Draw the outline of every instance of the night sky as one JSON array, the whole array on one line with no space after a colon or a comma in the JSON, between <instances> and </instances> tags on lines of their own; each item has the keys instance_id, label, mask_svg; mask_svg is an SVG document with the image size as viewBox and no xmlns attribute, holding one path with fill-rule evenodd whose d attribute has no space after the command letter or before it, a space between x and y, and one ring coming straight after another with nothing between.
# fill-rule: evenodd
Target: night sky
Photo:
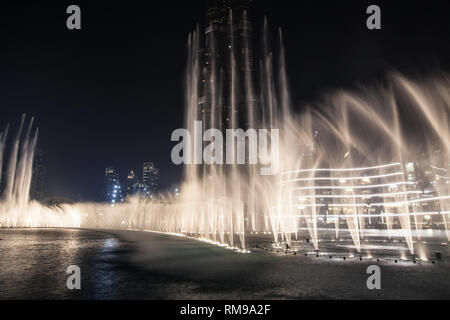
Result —
<instances>
[{"instance_id":1,"label":"night sky","mask_svg":"<svg viewBox=\"0 0 450 320\"><path fill-rule=\"evenodd\" d=\"M101 200L105 166L117 166L123 178L131 168L141 174L143 161L153 161L161 170L161 187L166 188L181 181L182 169L171 164L170 151L174 144L169 140L172 131L183 126L184 92L184 75L187 56L187 36L197 23L203 24L205 19L205 2L201 0L179 1L128 1L120 3L102 1L60 1L57 5L43 1L39 4L0 4L0 128L5 127L8 122L16 126L22 112L35 117L40 130L39 148L43 150L47 169L45 192L47 196L62 196L77 200ZM256 36L260 35L263 16L267 16L274 32L279 25L283 29L292 97L298 107L305 101L316 101L327 91L380 82L390 70L396 70L417 78L450 71L450 1L329 1L256 0L254 14ZM72 4L80 5L82 12L82 31L71 31L66 28L66 8ZM382 11L382 30L371 31L366 28L366 7L371 4L378 4Z\"/></svg>"}]
</instances>

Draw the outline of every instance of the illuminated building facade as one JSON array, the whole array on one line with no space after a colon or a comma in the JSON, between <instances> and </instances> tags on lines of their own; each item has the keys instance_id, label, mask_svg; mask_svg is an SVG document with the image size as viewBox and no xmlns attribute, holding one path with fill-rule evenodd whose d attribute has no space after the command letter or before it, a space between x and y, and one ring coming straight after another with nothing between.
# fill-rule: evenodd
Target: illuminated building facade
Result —
<instances>
[{"instance_id":1,"label":"illuminated building facade","mask_svg":"<svg viewBox=\"0 0 450 320\"><path fill-rule=\"evenodd\" d=\"M123 197L121 185L119 172L113 167L108 167L105 171L105 184L106 188L105 193L105 200L112 205L123 202Z\"/></svg>"},{"instance_id":2,"label":"illuminated building facade","mask_svg":"<svg viewBox=\"0 0 450 320\"><path fill-rule=\"evenodd\" d=\"M282 210L296 221L299 225L312 223L317 217L317 224L333 224L338 227L342 223L361 230L367 228L376 228L387 225L388 229L395 228L407 229L408 224L416 224L419 228L433 223L437 225L444 225L446 216L450 213L449 198L449 192L440 193L436 190L425 190L420 186L424 184L420 179L416 165L410 162L405 164L395 163L367 167L334 169L330 168L297 170L281 174L280 193L284 199L283 203L290 204Z\"/></svg>"},{"instance_id":3,"label":"illuminated building facade","mask_svg":"<svg viewBox=\"0 0 450 320\"><path fill-rule=\"evenodd\" d=\"M130 170L130 171L126 179L126 188L125 193L126 197L128 197L134 194L138 191L139 185L139 180L137 176L134 171L135 170Z\"/></svg>"},{"instance_id":4,"label":"illuminated building facade","mask_svg":"<svg viewBox=\"0 0 450 320\"><path fill-rule=\"evenodd\" d=\"M154 195L157 193L159 186L160 172L158 168L156 167L154 163L150 162L145 162L143 165L143 174L142 183L149 193L150 195Z\"/></svg>"}]
</instances>

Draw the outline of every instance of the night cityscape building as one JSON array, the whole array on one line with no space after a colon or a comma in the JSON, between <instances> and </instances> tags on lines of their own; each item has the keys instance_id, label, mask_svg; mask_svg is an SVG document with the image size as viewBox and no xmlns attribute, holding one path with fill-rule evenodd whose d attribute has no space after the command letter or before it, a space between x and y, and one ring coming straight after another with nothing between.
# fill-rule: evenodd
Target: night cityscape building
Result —
<instances>
[{"instance_id":1,"label":"night cityscape building","mask_svg":"<svg viewBox=\"0 0 450 320\"><path fill-rule=\"evenodd\" d=\"M160 172L158 168L156 167L154 163L150 162L145 162L143 165L143 172L142 183L148 190L151 195L155 195L158 191L159 186Z\"/></svg>"},{"instance_id":2,"label":"night cityscape building","mask_svg":"<svg viewBox=\"0 0 450 320\"><path fill-rule=\"evenodd\" d=\"M189 98L195 97L189 105L188 127L193 124L193 120L202 121L203 132L209 129L218 129L224 133L227 129L256 129L260 126L264 111L261 107L261 96L258 92L256 75L255 60L253 53L253 26L251 16L252 0L208 0L204 28L194 32L192 50L190 54L192 64L191 75L188 86ZM212 167L207 165L200 165L196 168L188 168L187 175L199 177L209 175ZM243 174L251 168L241 166L239 170ZM224 172L230 167L223 167Z\"/></svg>"},{"instance_id":3,"label":"night cityscape building","mask_svg":"<svg viewBox=\"0 0 450 320\"><path fill-rule=\"evenodd\" d=\"M138 177L135 173L134 170L130 170L130 171L126 179L126 185L125 196L128 197L134 194L138 191L139 185L139 181Z\"/></svg>"},{"instance_id":4,"label":"night cityscape building","mask_svg":"<svg viewBox=\"0 0 450 320\"><path fill-rule=\"evenodd\" d=\"M107 167L105 173L105 190L104 200L112 204L122 202L127 198L131 196L138 195L138 196L152 199L156 198L156 194L159 188L160 170L151 162L145 162L143 165L142 180L139 179L135 170L131 169L125 179L124 183L122 184L119 173L114 167Z\"/></svg>"},{"instance_id":5,"label":"night cityscape building","mask_svg":"<svg viewBox=\"0 0 450 320\"><path fill-rule=\"evenodd\" d=\"M228 128L231 126L231 107L232 101L230 93L232 90L231 86L233 82L238 84L233 90L237 91L234 95L238 99L234 103L238 106L236 118L240 121L239 128L247 128L249 124L247 110L257 107L257 102L254 95L249 93L253 92L254 74L254 62L252 46L252 39L253 29L250 14L252 0L208 0L207 5L206 26L204 32L205 40L203 46L200 50L201 63L203 67L203 78L201 82L199 102L199 112L198 119L203 120L205 126ZM223 122L218 125L213 123L221 118ZM220 99L215 98L219 90L221 94ZM217 116L216 110L221 110L222 114ZM233 67L236 72L232 73Z\"/></svg>"},{"instance_id":6,"label":"night cityscape building","mask_svg":"<svg viewBox=\"0 0 450 320\"><path fill-rule=\"evenodd\" d=\"M137 195L141 197L142 198L148 198L152 199L154 198L154 194L151 193L149 188L146 184L140 183L138 183L135 187L135 191L134 195Z\"/></svg>"},{"instance_id":7,"label":"night cityscape building","mask_svg":"<svg viewBox=\"0 0 450 320\"><path fill-rule=\"evenodd\" d=\"M119 172L113 167L108 167L105 171L105 200L112 205L123 202L123 197L121 185Z\"/></svg>"}]
</instances>

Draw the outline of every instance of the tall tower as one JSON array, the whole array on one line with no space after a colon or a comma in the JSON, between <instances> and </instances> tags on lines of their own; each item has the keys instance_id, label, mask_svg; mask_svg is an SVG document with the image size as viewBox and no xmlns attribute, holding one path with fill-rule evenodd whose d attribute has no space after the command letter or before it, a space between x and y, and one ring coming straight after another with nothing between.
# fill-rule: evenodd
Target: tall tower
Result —
<instances>
[{"instance_id":1,"label":"tall tower","mask_svg":"<svg viewBox=\"0 0 450 320\"><path fill-rule=\"evenodd\" d=\"M143 165L143 175L142 182L146 187L147 185L148 189L152 195L156 194L158 190L159 184L160 172L158 168L151 162L145 162Z\"/></svg>"},{"instance_id":2,"label":"tall tower","mask_svg":"<svg viewBox=\"0 0 450 320\"><path fill-rule=\"evenodd\" d=\"M130 170L126 180L126 188L125 193L127 198L128 197L136 193L138 188L138 184L139 184L138 178L134 171L135 170Z\"/></svg>"},{"instance_id":3,"label":"tall tower","mask_svg":"<svg viewBox=\"0 0 450 320\"><path fill-rule=\"evenodd\" d=\"M255 94L255 77L252 44L253 29L250 16L251 0L207 0L206 24L203 33L198 29L190 35L188 43L189 50L187 75L186 98L187 103L186 126L190 132L194 132L194 122L202 121L203 133L210 129L219 129L224 135L226 129L257 129L261 116L257 107L259 95ZM205 177L211 173L230 169L228 167L218 168L206 165L187 165L186 170L187 179Z\"/></svg>"},{"instance_id":4,"label":"tall tower","mask_svg":"<svg viewBox=\"0 0 450 320\"><path fill-rule=\"evenodd\" d=\"M105 200L112 205L123 202L122 190L120 182L119 173L114 167L108 167L105 171Z\"/></svg>"},{"instance_id":5,"label":"tall tower","mask_svg":"<svg viewBox=\"0 0 450 320\"><path fill-rule=\"evenodd\" d=\"M208 0L205 31L205 40L200 53L202 69L202 78L200 84L199 118L203 121L206 128L224 128L238 127L243 128L255 126L250 112L254 113L255 98L253 85L254 81L254 66L252 44L253 27L251 22L250 11L252 0ZM233 122L233 117L237 120Z\"/></svg>"}]
</instances>

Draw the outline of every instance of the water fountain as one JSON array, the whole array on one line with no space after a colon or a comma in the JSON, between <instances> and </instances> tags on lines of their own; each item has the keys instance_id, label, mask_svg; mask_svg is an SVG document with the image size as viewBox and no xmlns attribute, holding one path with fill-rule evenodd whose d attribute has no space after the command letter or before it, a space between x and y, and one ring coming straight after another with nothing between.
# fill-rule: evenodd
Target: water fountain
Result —
<instances>
[{"instance_id":1,"label":"water fountain","mask_svg":"<svg viewBox=\"0 0 450 320\"><path fill-rule=\"evenodd\" d=\"M391 74L387 85L362 89L357 92L338 91L326 97L323 102L301 108L301 112L294 112L290 101L282 36L279 32L280 50L276 63L269 45L267 20L264 25L264 50L259 65L260 74L258 84L250 71L250 51L236 52L232 36L226 63L216 61L217 45L213 32L208 33L208 68L204 68L200 30L195 30L190 36L186 88L186 128L193 132L195 120L201 120L205 129L216 128L222 131L227 128L280 129L279 159L260 159L262 163L277 162L278 174L269 177L260 175L258 165L187 165L179 198L161 194L157 201L135 197L122 204L84 203L47 207L28 199L37 134L32 132L32 119L24 132L25 120L23 116L17 135L12 141L0 209L0 219L3 227L56 227L145 230L193 237L246 252L248 238L255 234L271 235L275 244L287 243L290 248L292 242L303 237L310 239L315 250L319 249L321 228L332 226L336 240L347 231L357 252L364 249L363 239L373 232L384 238L397 237L399 231L411 254L415 253L414 238L420 239L423 226L430 221L445 228L446 236L449 241L450 201L450 132L449 128L450 82L447 77L413 81L399 74ZM0 171L3 163L8 132L8 127L0 135ZM235 23L230 13L228 35L234 34ZM243 42L249 40L244 28ZM246 26L245 12L240 21ZM380 225L387 233L379 231Z\"/></svg>"}]
</instances>

